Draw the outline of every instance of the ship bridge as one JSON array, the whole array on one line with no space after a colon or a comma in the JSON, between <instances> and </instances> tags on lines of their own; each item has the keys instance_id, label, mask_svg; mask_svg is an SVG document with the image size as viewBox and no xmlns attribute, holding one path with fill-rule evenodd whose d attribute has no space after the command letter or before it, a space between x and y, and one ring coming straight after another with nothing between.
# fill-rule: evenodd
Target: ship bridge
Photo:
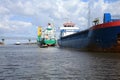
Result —
<instances>
[{"instance_id":1,"label":"ship bridge","mask_svg":"<svg viewBox=\"0 0 120 80\"><path fill-rule=\"evenodd\" d=\"M75 26L75 24L71 22L66 22L66 24L65 22L61 28L60 26L60 34L61 32L60 37L62 37L73 34L80 31L79 28L80 27Z\"/></svg>"}]
</instances>

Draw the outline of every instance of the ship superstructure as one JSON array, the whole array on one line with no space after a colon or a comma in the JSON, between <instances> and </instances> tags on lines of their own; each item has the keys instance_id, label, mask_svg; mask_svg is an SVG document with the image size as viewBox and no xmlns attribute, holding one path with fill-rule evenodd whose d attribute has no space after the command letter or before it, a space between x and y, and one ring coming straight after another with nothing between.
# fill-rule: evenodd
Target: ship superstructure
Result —
<instances>
[{"instance_id":1,"label":"ship superstructure","mask_svg":"<svg viewBox=\"0 0 120 80\"><path fill-rule=\"evenodd\" d=\"M60 27L60 37L64 37L75 33L79 32L79 27L75 26L75 24L74 23L70 21L71 22L68 22L64 23L62 27Z\"/></svg>"}]
</instances>

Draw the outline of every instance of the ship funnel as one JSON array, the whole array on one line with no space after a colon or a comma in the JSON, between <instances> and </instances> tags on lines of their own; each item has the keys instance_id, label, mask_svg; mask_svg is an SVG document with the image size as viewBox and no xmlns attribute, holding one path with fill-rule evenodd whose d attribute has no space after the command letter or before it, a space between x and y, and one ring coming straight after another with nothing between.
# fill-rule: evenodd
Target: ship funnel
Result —
<instances>
[{"instance_id":1,"label":"ship funnel","mask_svg":"<svg viewBox=\"0 0 120 80\"><path fill-rule=\"evenodd\" d=\"M38 31L36 32L38 32L38 36L37 41L39 42L41 39L42 32L42 28L40 27L38 27Z\"/></svg>"},{"instance_id":2,"label":"ship funnel","mask_svg":"<svg viewBox=\"0 0 120 80\"><path fill-rule=\"evenodd\" d=\"M38 27L38 36L41 37L42 33L42 28L40 27Z\"/></svg>"}]
</instances>

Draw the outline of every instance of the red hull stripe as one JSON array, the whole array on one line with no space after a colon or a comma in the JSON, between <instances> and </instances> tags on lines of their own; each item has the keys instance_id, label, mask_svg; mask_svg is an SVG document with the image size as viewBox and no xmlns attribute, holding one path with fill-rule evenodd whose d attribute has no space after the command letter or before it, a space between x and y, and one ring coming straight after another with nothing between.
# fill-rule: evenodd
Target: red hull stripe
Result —
<instances>
[{"instance_id":1,"label":"red hull stripe","mask_svg":"<svg viewBox=\"0 0 120 80\"><path fill-rule=\"evenodd\" d=\"M95 26L91 27L91 29L96 30L94 29L106 28L119 26L120 28L120 21L114 21L116 22L112 22L100 24Z\"/></svg>"}]
</instances>

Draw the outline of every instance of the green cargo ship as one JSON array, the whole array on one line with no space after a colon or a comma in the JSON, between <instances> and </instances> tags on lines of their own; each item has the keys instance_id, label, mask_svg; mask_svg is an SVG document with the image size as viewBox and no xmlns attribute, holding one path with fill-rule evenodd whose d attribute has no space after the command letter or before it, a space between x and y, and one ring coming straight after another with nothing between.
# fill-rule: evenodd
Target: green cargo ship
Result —
<instances>
[{"instance_id":1,"label":"green cargo ship","mask_svg":"<svg viewBox=\"0 0 120 80\"><path fill-rule=\"evenodd\" d=\"M40 47L53 46L57 45L56 44L55 34L55 30L53 26L52 27L50 23L48 23L48 27L44 30L42 30L42 27L38 27L38 35L37 42Z\"/></svg>"}]
</instances>

